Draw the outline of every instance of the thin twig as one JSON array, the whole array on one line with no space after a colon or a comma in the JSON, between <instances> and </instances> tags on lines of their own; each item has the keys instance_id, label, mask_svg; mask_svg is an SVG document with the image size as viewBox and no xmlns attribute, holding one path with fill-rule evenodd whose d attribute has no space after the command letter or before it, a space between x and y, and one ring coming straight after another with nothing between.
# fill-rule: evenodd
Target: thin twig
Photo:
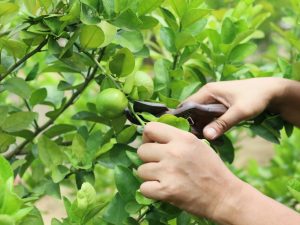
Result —
<instances>
[{"instance_id":1,"label":"thin twig","mask_svg":"<svg viewBox=\"0 0 300 225\"><path fill-rule=\"evenodd\" d=\"M48 40L47 38L42 42L41 42L39 46L32 51L30 52L17 62L9 68L7 72L6 72L2 75L0 75L0 81L1 81L7 77L7 76L13 72L21 65L34 55L42 50L43 47L47 44Z\"/></svg>"},{"instance_id":2,"label":"thin twig","mask_svg":"<svg viewBox=\"0 0 300 225\"><path fill-rule=\"evenodd\" d=\"M5 152L3 155L5 158L9 159L21 152L32 140L42 133L54 123L58 117L63 114L64 111L74 104L74 103L77 99L88 86L90 83L94 78L98 70L98 66L95 66L92 72L89 77L87 77L83 85L77 91L73 93L71 97L67 102L61 109L59 113L58 113L52 118L42 126L34 132L34 134L32 138L26 140L17 147L14 150ZM101 61L104 55L105 49L104 47L102 50L101 48L100 54L97 61Z\"/></svg>"},{"instance_id":3,"label":"thin twig","mask_svg":"<svg viewBox=\"0 0 300 225\"><path fill-rule=\"evenodd\" d=\"M142 221L147 214L152 211L152 207L154 207L150 205L148 209L143 212L137 219L138 224L139 223L142 222Z\"/></svg>"},{"instance_id":4,"label":"thin twig","mask_svg":"<svg viewBox=\"0 0 300 225\"><path fill-rule=\"evenodd\" d=\"M25 105L28 110L28 111L32 112L32 109L29 104L27 100L25 98L24 101ZM36 129L39 129L39 127L38 123L36 119L34 119L34 124Z\"/></svg>"}]
</instances>

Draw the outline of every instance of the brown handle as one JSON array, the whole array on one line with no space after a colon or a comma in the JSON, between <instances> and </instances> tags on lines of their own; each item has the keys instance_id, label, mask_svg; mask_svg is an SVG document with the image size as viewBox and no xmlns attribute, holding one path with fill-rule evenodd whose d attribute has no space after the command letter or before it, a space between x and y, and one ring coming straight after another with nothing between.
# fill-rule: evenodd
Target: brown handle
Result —
<instances>
[{"instance_id":1,"label":"brown handle","mask_svg":"<svg viewBox=\"0 0 300 225\"><path fill-rule=\"evenodd\" d=\"M228 109L222 104L200 104L193 102L187 102L183 104L178 108L173 110L171 110L168 112L174 115L188 119L191 125L193 133L200 138L203 138L203 128L217 118L224 114Z\"/></svg>"}]
</instances>

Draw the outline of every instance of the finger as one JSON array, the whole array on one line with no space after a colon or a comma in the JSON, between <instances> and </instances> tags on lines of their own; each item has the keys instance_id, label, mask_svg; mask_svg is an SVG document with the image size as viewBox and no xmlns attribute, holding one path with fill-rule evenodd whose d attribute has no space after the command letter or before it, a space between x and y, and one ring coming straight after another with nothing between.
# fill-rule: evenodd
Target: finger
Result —
<instances>
[{"instance_id":1,"label":"finger","mask_svg":"<svg viewBox=\"0 0 300 225\"><path fill-rule=\"evenodd\" d=\"M160 194L161 186L160 182L156 181L146 181L148 182L144 182L140 187L140 190L143 195L148 198L156 200L161 200L163 199L161 193Z\"/></svg>"},{"instance_id":2,"label":"finger","mask_svg":"<svg viewBox=\"0 0 300 225\"><path fill-rule=\"evenodd\" d=\"M140 159L144 162L157 162L161 161L163 157L164 151L162 151L162 148L164 148L164 145L155 143L145 143L138 148L137 153Z\"/></svg>"},{"instance_id":3,"label":"finger","mask_svg":"<svg viewBox=\"0 0 300 225\"><path fill-rule=\"evenodd\" d=\"M143 142L146 143L159 143L164 144L168 143L172 140L179 136L181 136L180 135L182 131L176 128L169 125L157 122L150 122L148 123L147 123L144 129L143 136Z\"/></svg>"},{"instance_id":4,"label":"finger","mask_svg":"<svg viewBox=\"0 0 300 225\"><path fill-rule=\"evenodd\" d=\"M204 128L203 132L205 137L210 140L213 140L220 136L235 125L248 118L248 115L243 112L238 106L231 106L226 113L209 124Z\"/></svg>"},{"instance_id":5,"label":"finger","mask_svg":"<svg viewBox=\"0 0 300 225\"><path fill-rule=\"evenodd\" d=\"M212 92L205 86L202 88L194 94L189 97L185 100L184 100L182 104L188 102L195 102L199 104L209 104L216 103L217 101L214 96Z\"/></svg>"},{"instance_id":6,"label":"finger","mask_svg":"<svg viewBox=\"0 0 300 225\"><path fill-rule=\"evenodd\" d=\"M137 171L137 174L142 180L147 181L159 181L158 176L161 169L161 168L158 163L147 163L140 166Z\"/></svg>"}]
</instances>

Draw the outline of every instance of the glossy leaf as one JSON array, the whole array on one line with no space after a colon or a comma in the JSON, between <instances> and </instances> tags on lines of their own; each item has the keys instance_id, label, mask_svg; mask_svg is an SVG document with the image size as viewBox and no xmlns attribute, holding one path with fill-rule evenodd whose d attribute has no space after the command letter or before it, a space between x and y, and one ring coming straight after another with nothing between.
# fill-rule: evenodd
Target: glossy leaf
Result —
<instances>
[{"instance_id":1,"label":"glossy leaf","mask_svg":"<svg viewBox=\"0 0 300 225\"><path fill-rule=\"evenodd\" d=\"M89 49L93 49L97 48L101 46L105 39L105 35L101 28L95 25L86 25L81 28L81 29L79 37L80 38L80 42L83 48Z\"/></svg>"}]
</instances>

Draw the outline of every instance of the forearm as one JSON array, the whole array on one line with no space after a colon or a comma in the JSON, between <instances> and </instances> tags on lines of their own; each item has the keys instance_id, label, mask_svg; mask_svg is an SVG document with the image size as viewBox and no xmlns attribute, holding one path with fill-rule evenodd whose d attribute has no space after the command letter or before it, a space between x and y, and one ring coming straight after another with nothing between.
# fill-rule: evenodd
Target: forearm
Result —
<instances>
[{"instance_id":1,"label":"forearm","mask_svg":"<svg viewBox=\"0 0 300 225\"><path fill-rule=\"evenodd\" d=\"M300 127L300 82L283 79L281 80L283 88L282 92L278 92L278 97L277 95L274 99L274 104L273 106L277 112L281 114L282 117L287 121L299 127Z\"/></svg>"},{"instance_id":2,"label":"forearm","mask_svg":"<svg viewBox=\"0 0 300 225\"><path fill-rule=\"evenodd\" d=\"M262 194L254 188L247 184L243 183L243 187L236 191L235 196L231 198L231 200L226 202L221 206L224 211L218 213L219 217L215 219L221 224L224 225L300 225L300 215L291 209L285 206Z\"/></svg>"}]
</instances>

